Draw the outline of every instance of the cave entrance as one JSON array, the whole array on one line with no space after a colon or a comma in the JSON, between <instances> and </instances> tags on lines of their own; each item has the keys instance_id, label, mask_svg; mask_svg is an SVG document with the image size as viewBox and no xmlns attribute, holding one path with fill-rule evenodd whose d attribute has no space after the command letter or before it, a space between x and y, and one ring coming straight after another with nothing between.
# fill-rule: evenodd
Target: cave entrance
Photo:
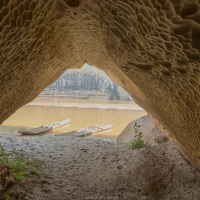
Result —
<instances>
[{"instance_id":1,"label":"cave entrance","mask_svg":"<svg viewBox=\"0 0 200 200\"><path fill-rule=\"evenodd\" d=\"M46 124L58 121L62 121L67 119L71 119L70 123L63 127L53 130L52 134L61 134L87 127L102 124L111 124L113 125L112 129L102 132L95 133L94 136L102 138L113 139L115 140L130 122L147 114L146 112L133 101L129 94L110 79L105 72L87 64L86 64L80 69L73 69L65 71L56 81L44 89L37 98L25 106L21 108L1 125L1 130L3 126L5 129L0 132L15 133L17 134L18 130L39 127Z\"/></svg>"}]
</instances>

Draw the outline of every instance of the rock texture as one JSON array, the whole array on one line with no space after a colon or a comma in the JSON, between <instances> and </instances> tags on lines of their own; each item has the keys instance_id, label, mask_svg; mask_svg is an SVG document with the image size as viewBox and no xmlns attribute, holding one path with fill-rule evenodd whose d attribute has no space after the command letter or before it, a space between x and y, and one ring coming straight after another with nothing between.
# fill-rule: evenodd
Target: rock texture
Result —
<instances>
[{"instance_id":1,"label":"rock texture","mask_svg":"<svg viewBox=\"0 0 200 200\"><path fill-rule=\"evenodd\" d=\"M0 165L0 199L3 199L3 196L8 189L12 186L13 186L14 182L15 182L13 178L11 176L11 172L9 168L5 166Z\"/></svg>"},{"instance_id":2,"label":"rock texture","mask_svg":"<svg viewBox=\"0 0 200 200\"><path fill-rule=\"evenodd\" d=\"M93 66L89 66L88 64L84 64L81 69L73 69L65 71L55 82L46 87L40 95L61 95L66 95L73 94L77 95L77 99L81 95L86 97L91 94L99 93L112 100L131 100L131 98L129 94L124 90L116 84L112 82L112 81L107 75L104 71L100 70Z\"/></svg>"},{"instance_id":3,"label":"rock texture","mask_svg":"<svg viewBox=\"0 0 200 200\"><path fill-rule=\"evenodd\" d=\"M126 145L119 144L112 142L88 138L81 139L64 136L21 137L12 137L0 136L0 144L5 146L5 148L10 150L15 148L27 156L43 160L45 161L48 171L47 176L37 177L29 177L19 184L15 184L8 192L12 200L45 200L77 200L100 199L138 200L166 200L170 199L177 200L196 200L200 199L200 192L199 188L200 180L200 173L186 161L180 153L179 149L175 143L171 141L153 147L149 147L139 150L132 150Z\"/></svg>"},{"instance_id":4,"label":"rock texture","mask_svg":"<svg viewBox=\"0 0 200 200\"><path fill-rule=\"evenodd\" d=\"M200 167L200 125L199 121L200 111L199 103L200 99L199 93L200 81L200 36L200 0L160 0L139 1L125 0L51 0L47 1L43 0L2 0L0 4L0 86L0 106L1 110L0 123L8 117L21 106L30 101L40 93L47 85L55 80L63 71L72 67L80 67L85 61L106 71L111 78L127 90L135 100L141 106L166 128L177 140L186 154L196 166Z\"/></svg>"},{"instance_id":5,"label":"rock texture","mask_svg":"<svg viewBox=\"0 0 200 200\"><path fill-rule=\"evenodd\" d=\"M151 146L154 146L158 144L166 143L169 139L169 137L167 133L163 130L162 131L155 127L155 126L151 121L150 117L147 115L143 117L133 121L128 124L127 126L121 133L117 138L117 142L121 143L125 143L130 144L130 142L134 139L136 132L135 134L135 130L138 130L138 132L142 132L142 138L145 142L146 143ZM141 127L137 128L134 127L135 123L139 126Z\"/></svg>"}]
</instances>

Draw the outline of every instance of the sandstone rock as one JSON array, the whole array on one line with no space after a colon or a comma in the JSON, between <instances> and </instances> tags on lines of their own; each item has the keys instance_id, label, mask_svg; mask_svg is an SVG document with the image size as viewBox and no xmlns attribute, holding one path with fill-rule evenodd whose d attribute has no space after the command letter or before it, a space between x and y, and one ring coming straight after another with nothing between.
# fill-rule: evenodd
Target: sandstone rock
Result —
<instances>
[{"instance_id":1,"label":"sandstone rock","mask_svg":"<svg viewBox=\"0 0 200 200\"><path fill-rule=\"evenodd\" d=\"M4 166L0 166L0 197L2 197L3 193L15 182L13 178L11 177L11 173L9 168Z\"/></svg>"},{"instance_id":2,"label":"sandstone rock","mask_svg":"<svg viewBox=\"0 0 200 200\"><path fill-rule=\"evenodd\" d=\"M138 131L142 132L142 138L145 142L146 143L151 146L154 146L158 144L167 142L169 139L169 138L166 131L165 133L163 130L159 130L159 129L155 127L150 118L147 114L146 116L143 117L133 121L129 123L122 133L117 137L117 141L120 143L129 143L133 140L135 136L135 131L134 133L135 128L135 126L134 128L135 123L140 126L138 129Z\"/></svg>"},{"instance_id":3,"label":"sandstone rock","mask_svg":"<svg viewBox=\"0 0 200 200\"><path fill-rule=\"evenodd\" d=\"M158 144L166 143L169 139L167 136L161 135L159 137L158 135L155 139L155 142Z\"/></svg>"},{"instance_id":4,"label":"sandstone rock","mask_svg":"<svg viewBox=\"0 0 200 200\"><path fill-rule=\"evenodd\" d=\"M18 151L23 150L31 156L36 157L44 161L48 169L48 173L44 176L29 176L22 182L13 186L9 191L10 196L20 200L69 200L100 199L155 200L200 200L200 192L199 188L200 182L200 173L186 161L180 153L178 146L172 140L165 143L137 150L132 150L129 146L95 138L76 138L59 135L60 136L23 137L19 136L14 137L8 136L3 136L0 141L8 149L16 148Z\"/></svg>"},{"instance_id":5,"label":"sandstone rock","mask_svg":"<svg viewBox=\"0 0 200 200\"><path fill-rule=\"evenodd\" d=\"M1 114L0 119L0 124L20 107L34 99L46 86L52 82L67 69L81 66L85 61L102 69L117 83L127 90L137 103L153 116L178 141L183 150L195 165L200 167L200 125L199 121L200 111L200 94L199 90L200 84L200 10L199 0L180 0L176 1L166 0L161 1L151 0L147 1L141 0L136 1L128 0L78 0L74 1L70 0L36 0L32 1L24 0L0 1L0 71L0 90L1 94L0 101Z\"/></svg>"}]
</instances>

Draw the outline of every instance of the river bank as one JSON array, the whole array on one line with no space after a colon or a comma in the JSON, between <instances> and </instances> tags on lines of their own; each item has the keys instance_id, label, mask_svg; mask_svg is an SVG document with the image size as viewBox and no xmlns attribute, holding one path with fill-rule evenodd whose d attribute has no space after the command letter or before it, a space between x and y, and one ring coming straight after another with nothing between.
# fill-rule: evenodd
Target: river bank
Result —
<instances>
[{"instance_id":1,"label":"river bank","mask_svg":"<svg viewBox=\"0 0 200 200\"><path fill-rule=\"evenodd\" d=\"M55 107L72 108L85 108L89 109L93 108L98 109L110 109L127 110L131 110L142 111L143 109L136 104L110 104L92 103L71 103L53 102L34 102L34 101L29 103L26 105L34 106L38 106Z\"/></svg>"}]
</instances>

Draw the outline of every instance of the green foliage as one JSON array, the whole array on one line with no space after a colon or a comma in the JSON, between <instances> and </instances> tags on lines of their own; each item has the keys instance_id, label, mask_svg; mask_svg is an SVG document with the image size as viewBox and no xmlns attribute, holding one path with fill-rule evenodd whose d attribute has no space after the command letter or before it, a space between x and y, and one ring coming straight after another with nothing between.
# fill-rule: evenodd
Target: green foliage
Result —
<instances>
[{"instance_id":1,"label":"green foliage","mask_svg":"<svg viewBox=\"0 0 200 200\"><path fill-rule=\"evenodd\" d=\"M34 160L34 161L23 155L18 151L15 148L13 151L7 152L3 146L0 146L0 164L1 164L10 168L11 172L11 176L17 181L22 180L24 179L26 175L31 174L42 174L46 173L46 169L44 167L44 161Z\"/></svg>"},{"instance_id":2,"label":"green foliage","mask_svg":"<svg viewBox=\"0 0 200 200\"><path fill-rule=\"evenodd\" d=\"M146 144L142 138L143 136L141 131L139 131L140 124L139 126L136 122L134 125L134 135L135 135L133 140L131 141L130 145L132 149L137 149L146 147L148 144L147 142Z\"/></svg>"},{"instance_id":3,"label":"green foliage","mask_svg":"<svg viewBox=\"0 0 200 200\"><path fill-rule=\"evenodd\" d=\"M189 173L185 175L185 180L188 182L192 182L193 183L197 181L197 177L192 173Z\"/></svg>"},{"instance_id":4,"label":"green foliage","mask_svg":"<svg viewBox=\"0 0 200 200\"><path fill-rule=\"evenodd\" d=\"M7 193L6 192L3 196L3 200L7 200L11 199L10 195Z\"/></svg>"}]
</instances>

